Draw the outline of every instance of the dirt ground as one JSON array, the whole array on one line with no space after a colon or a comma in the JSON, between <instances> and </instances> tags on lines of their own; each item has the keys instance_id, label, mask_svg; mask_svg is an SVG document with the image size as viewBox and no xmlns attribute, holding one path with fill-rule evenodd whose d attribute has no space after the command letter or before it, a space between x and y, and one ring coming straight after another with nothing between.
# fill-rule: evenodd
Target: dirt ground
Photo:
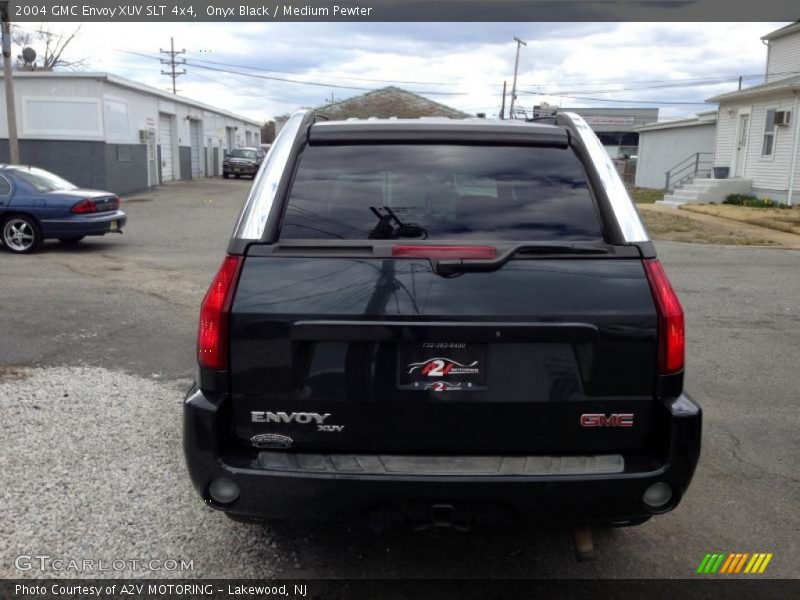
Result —
<instances>
[{"instance_id":1,"label":"dirt ground","mask_svg":"<svg viewBox=\"0 0 800 600\"><path fill-rule=\"evenodd\" d=\"M709 204L705 205L685 205L681 210L720 217L726 219L781 231L792 234L800 235L800 209L796 208L787 209L773 208L760 208L720 204Z\"/></svg>"},{"instance_id":2,"label":"dirt ground","mask_svg":"<svg viewBox=\"0 0 800 600\"><path fill-rule=\"evenodd\" d=\"M790 249L800 249L800 235L772 229L762 226L746 223L686 209L678 209L651 204L638 204L637 208L654 240L661 240L711 244L761 246ZM713 205L701 205L704 207Z\"/></svg>"}]
</instances>

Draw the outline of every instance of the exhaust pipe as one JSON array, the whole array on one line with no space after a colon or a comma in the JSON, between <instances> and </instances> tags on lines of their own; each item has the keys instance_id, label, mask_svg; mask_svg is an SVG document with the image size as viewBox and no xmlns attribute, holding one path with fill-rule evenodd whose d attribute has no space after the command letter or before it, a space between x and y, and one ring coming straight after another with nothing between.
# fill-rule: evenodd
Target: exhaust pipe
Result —
<instances>
[{"instance_id":1,"label":"exhaust pipe","mask_svg":"<svg viewBox=\"0 0 800 600\"><path fill-rule=\"evenodd\" d=\"M581 562L592 561L595 557L592 529L588 526L573 527L573 538L577 559Z\"/></svg>"}]
</instances>

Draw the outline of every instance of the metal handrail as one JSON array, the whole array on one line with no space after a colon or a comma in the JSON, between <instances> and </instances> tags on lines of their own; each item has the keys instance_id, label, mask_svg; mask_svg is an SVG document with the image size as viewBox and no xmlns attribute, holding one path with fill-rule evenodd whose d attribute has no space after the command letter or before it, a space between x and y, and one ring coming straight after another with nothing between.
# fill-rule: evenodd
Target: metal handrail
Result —
<instances>
[{"instance_id":1,"label":"metal handrail","mask_svg":"<svg viewBox=\"0 0 800 600\"><path fill-rule=\"evenodd\" d=\"M713 159L701 159L701 156L713 156L713 152L696 152L681 161L665 172L665 191L670 192L673 186L677 185L700 172L710 172L710 169L705 168L701 169L701 165L713 164ZM681 173L681 177L676 177Z\"/></svg>"}]
</instances>

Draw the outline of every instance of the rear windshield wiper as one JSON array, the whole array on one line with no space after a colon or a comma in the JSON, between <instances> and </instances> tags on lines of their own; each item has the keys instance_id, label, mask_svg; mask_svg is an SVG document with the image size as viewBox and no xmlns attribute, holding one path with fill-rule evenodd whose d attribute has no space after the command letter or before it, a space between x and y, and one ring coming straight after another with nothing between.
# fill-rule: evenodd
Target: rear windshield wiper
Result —
<instances>
[{"instance_id":1,"label":"rear windshield wiper","mask_svg":"<svg viewBox=\"0 0 800 600\"><path fill-rule=\"evenodd\" d=\"M371 212L378 218L378 222L368 236L369 239L388 239L411 238L427 238L427 230L423 227L413 223L402 222L392 209L388 207L369 207Z\"/></svg>"},{"instance_id":2,"label":"rear windshield wiper","mask_svg":"<svg viewBox=\"0 0 800 600\"><path fill-rule=\"evenodd\" d=\"M609 253L609 248L601 246L590 246L570 244L521 244L513 247L494 258L489 260L472 260L468 259L442 260L435 262L434 267L437 274L445 276L465 272L491 272L499 269L516 255L600 255Z\"/></svg>"}]
</instances>

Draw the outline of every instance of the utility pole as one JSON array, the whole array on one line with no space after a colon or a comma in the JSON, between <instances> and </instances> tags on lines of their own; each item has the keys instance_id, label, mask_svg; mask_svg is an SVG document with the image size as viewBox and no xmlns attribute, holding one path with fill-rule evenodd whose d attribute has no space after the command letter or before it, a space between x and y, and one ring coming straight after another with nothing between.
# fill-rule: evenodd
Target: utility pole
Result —
<instances>
[{"instance_id":1,"label":"utility pole","mask_svg":"<svg viewBox=\"0 0 800 600\"><path fill-rule=\"evenodd\" d=\"M516 57L515 62L514 75L512 87L510 107L510 118L514 119L514 108L516 97L516 91L517 77L520 49L521 46L527 46L527 43L515 36L514 39L517 43Z\"/></svg>"},{"instance_id":2,"label":"utility pole","mask_svg":"<svg viewBox=\"0 0 800 600\"><path fill-rule=\"evenodd\" d=\"M501 120L505 118L504 114L505 114L506 89L506 85L507 83L505 80L503 84L502 101L501 105L500 118Z\"/></svg>"},{"instance_id":3,"label":"utility pole","mask_svg":"<svg viewBox=\"0 0 800 600\"><path fill-rule=\"evenodd\" d=\"M8 124L9 154L9 160L11 164L19 164L20 160L16 114L15 98L11 59L11 30L8 9L8 2L3 2L0 11L2 11L2 45L6 108Z\"/></svg>"},{"instance_id":4,"label":"utility pole","mask_svg":"<svg viewBox=\"0 0 800 600\"><path fill-rule=\"evenodd\" d=\"M161 74L171 76L172 82L173 94L177 94L176 83L176 78L187 73L185 69L181 71L176 71L177 66L186 64L186 59L176 59L177 56L186 53L185 49L179 51L175 51L174 44L174 38L171 37L171 43L170 50L166 50L160 49L160 53L169 55L169 59L160 59L161 64L168 65L171 69L167 71L162 69Z\"/></svg>"}]
</instances>

